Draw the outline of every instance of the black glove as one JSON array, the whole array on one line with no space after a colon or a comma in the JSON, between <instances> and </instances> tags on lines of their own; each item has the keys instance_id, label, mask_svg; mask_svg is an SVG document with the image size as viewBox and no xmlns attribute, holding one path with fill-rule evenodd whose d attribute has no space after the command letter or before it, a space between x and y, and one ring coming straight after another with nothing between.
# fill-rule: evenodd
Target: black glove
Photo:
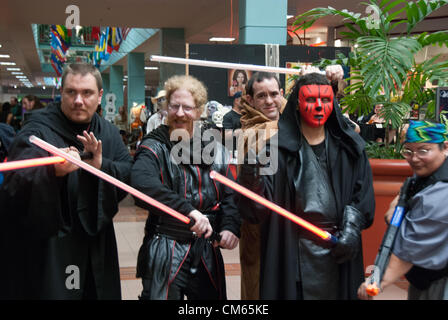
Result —
<instances>
[{"instance_id":1,"label":"black glove","mask_svg":"<svg viewBox=\"0 0 448 320\"><path fill-rule=\"evenodd\" d=\"M344 212L342 224L342 229L339 235L338 240L339 240L335 247L332 250L331 254L335 259L338 264L345 262L354 258L357 254L360 248L361 238L361 231L365 224L365 219L361 212L355 208L349 205L344 208Z\"/></svg>"}]
</instances>

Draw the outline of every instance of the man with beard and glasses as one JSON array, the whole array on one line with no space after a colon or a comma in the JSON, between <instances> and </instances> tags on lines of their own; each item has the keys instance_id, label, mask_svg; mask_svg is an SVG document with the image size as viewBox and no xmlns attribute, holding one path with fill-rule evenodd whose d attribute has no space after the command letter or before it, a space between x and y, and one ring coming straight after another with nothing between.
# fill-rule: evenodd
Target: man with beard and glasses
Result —
<instances>
[{"instance_id":1,"label":"man with beard and glasses","mask_svg":"<svg viewBox=\"0 0 448 320\"><path fill-rule=\"evenodd\" d=\"M142 278L143 289L140 300L182 300L185 294L188 299L199 300L211 299L216 300L226 299L224 264L220 249L234 249L238 243L240 220L231 190L210 178L209 174L213 170L223 175L231 176L229 166L230 157L228 152L220 142L220 134L214 140L202 139L204 128L199 126L199 120L207 99L207 92L203 84L192 76L173 76L165 82L167 121L167 125L161 125L146 135L137 151L131 177L131 184L144 193L190 218L194 224L190 226L171 217L159 209L136 200L136 204L150 212L145 226L145 236L138 255L137 270L137 277ZM215 150L209 154L212 159L203 159L206 150ZM178 158L178 152L186 153L181 156L182 162ZM211 236L213 232L218 233L220 238Z\"/></svg>"}]
</instances>

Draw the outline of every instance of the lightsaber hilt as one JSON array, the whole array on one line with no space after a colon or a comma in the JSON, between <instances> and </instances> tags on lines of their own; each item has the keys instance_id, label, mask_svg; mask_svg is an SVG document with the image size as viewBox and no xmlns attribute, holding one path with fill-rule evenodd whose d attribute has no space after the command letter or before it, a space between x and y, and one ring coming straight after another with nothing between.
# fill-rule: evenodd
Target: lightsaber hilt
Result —
<instances>
[{"instance_id":1,"label":"lightsaber hilt","mask_svg":"<svg viewBox=\"0 0 448 320\"><path fill-rule=\"evenodd\" d=\"M320 228L314 225L292 213L248 189L229 179L221 175L215 171L210 171L210 177L247 197L252 200L260 204L281 215L291 221L297 224L307 230L313 233L322 239L334 244L338 244L338 239L334 236Z\"/></svg>"}]
</instances>

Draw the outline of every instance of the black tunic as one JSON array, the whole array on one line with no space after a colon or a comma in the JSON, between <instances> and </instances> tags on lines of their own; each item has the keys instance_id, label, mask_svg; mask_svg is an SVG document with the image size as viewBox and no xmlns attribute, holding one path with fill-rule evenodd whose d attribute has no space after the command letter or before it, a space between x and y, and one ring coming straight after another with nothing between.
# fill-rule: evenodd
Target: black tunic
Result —
<instances>
[{"instance_id":1,"label":"black tunic","mask_svg":"<svg viewBox=\"0 0 448 320\"><path fill-rule=\"evenodd\" d=\"M2 254L2 262L0 266L0 296L7 299L78 299L87 298L110 299L120 299L121 295L117 249L112 219L118 211L118 202L126 196L125 192L83 170L77 170L63 177L55 177L54 166L43 166L7 172L0 193L1 208L0 217L0 247ZM43 157L50 154L27 141L30 135L34 135L58 147L76 146L79 151L83 149L82 143L75 137L85 129L94 133L97 138L102 140L103 157L101 170L124 182L128 182L132 161L127 149L123 144L117 128L95 114L90 124L82 125L73 123L67 119L60 109L60 104L53 104L44 109L33 112L14 141L9 154L9 160ZM79 290L76 278L79 273Z\"/></svg>"},{"instance_id":2,"label":"black tunic","mask_svg":"<svg viewBox=\"0 0 448 320\"><path fill-rule=\"evenodd\" d=\"M364 142L345 122L337 104L325 126L327 134L326 139L327 143L326 156L330 186L333 191L336 211L334 214L336 221L324 221L329 217L324 215L315 215L303 209L309 196L310 183L307 187L306 179L311 179L308 162L304 165L305 150L300 127L300 116L297 110L297 95L291 94L287 105L280 118L278 136L271 140L271 156L274 148L278 149L278 169L272 176L263 176L264 195L267 199L313 223L324 226L329 222L334 222L336 227L341 228L344 206L350 205L358 209L365 216L366 228L372 223L374 214L374 197L371 168L364 150ZM261 260L260 299L324 299L336 297L340 299L356 299L358 287L364 279L364 271L362 259L362 249L355 259L339 265L338 280L330 277L322 276L330 267L329 256L324 244L309 232L277 214L270 211L241 196L238 206L242 216L250 221L261 223ZM334 286L332 281L336 281L338 290L335 295L324 292ZM319 264L317 255L321 253L323 257ZM302 288L297 289L297 283L301 284ZM278 140L278 145L273 144Z\"/></svg>"}]
</instances>

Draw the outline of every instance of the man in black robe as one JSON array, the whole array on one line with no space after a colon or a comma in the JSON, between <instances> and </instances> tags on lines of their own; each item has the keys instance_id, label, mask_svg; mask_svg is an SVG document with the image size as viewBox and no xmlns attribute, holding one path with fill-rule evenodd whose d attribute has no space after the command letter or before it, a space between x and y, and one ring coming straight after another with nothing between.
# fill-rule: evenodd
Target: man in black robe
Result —
<instances>
[{"instance_id":1,"label":"man in black robe","mask_svg":"<svg viewBox=\"0 0 448 320\"><path fill-rule=\"evenodd\" d=\"M118 202L126 196L125 192L66 161L62 163L7 172L0 193L0 250L2 257L0 268L0 299L121 299L121 293L117 250L112 218L118 211ZM84 161L124 182L128 182L132 160L116 128L97 114L96 110L103 94L101 75L95 67L85 64L71 64L65 71L62 79L61 102L33 112L14 141L9 151L8 161L49 156L47 152L29 142L29 136L34 135L80 159L80 152L91 153L92 158Z\"/></svg>"},{"instance_id":2,"label":"man in black robe","mask_svg":"<svg viewBox=\"0 0 448 320\"><path fill-rule=\"evenodd\" d=\"M244 197L239 197L239 212L249 222L261 224L261 254L260 299L356 299L358 286L364 281L361 241L361 231L372 224L374 212L374 198L371 169L364 148L364 143L357 133L346 124L334 98L333 92L325 76L313 72L298 79L278 123L278 139L271 139L270 150L271 161L277 161L277 171L270 175L260 175L259 165L243 165L238 179L241 184L263 195L269 200L338 237L340 242L335 246L331 246L313 234L281 216Z\"/></svg>"}]
</instances>

